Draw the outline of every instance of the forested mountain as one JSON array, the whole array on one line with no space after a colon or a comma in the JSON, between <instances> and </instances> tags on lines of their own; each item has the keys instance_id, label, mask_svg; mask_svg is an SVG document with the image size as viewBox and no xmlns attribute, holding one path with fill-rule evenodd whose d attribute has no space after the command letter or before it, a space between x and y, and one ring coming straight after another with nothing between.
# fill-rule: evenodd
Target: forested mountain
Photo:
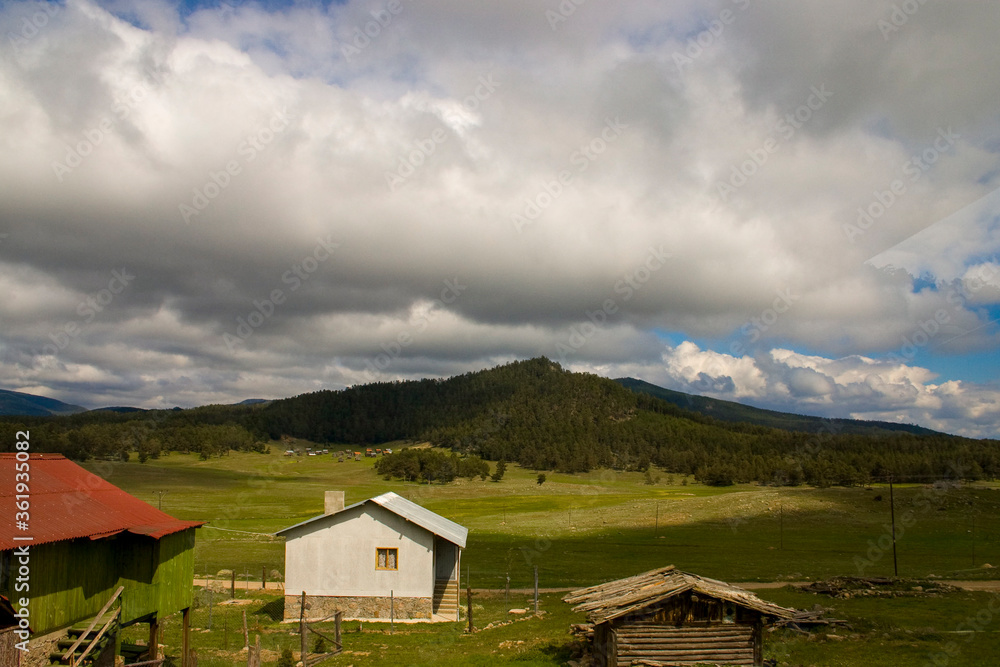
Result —
<instances>
[{"instance_id":1,"label":"forested mountain","mask_svg":"<svg viewBox=\"0 0 1000 667\"><path fill-rule=\"evenodd\" d=\"M6 390L0 390L0 415L6 416L10 415L43 416L70 414L86 411L86 408L75 405L68 404L58 400L26 393Z\"/></svg>"},{"instance_id":2,"label":"forested mountain","mask_svg":"<svg viewBox=\"0 0 1000 667\"><path fill-rule=\"evenodd\" d=\"M448 379L369 384L340 391L319 392L274 402L250 416L251 429L275 437L285 433L321 442L376 443L399 439L426 440L460 453L513 462L532 468L576 472L601 467L645 470L651 463L673 472L697 475L706 481L753 480L784 483L853 484L893 474L914 479L955 476L994 477L1000 474L1000 454L995 441L977 441L935 433L849 432L841 420L821 420L812 433L788 431L755 424L718 421L644 393L633 392L615 381L589 374L571 373L542 357Z\"/></svg>"},{"instance_id":3,"label":"forested mountain","mask_svg":"<svg viewBox=\"0 0 1000 667\"><path fill-rule=\"evenodd\" d=\"M831 419L769 410L723 400L671 390L635 378L621 378L614 380L624 387L662 399L684 409L702 414L724 422L755 424L779 429L809 433L826 433L833 427L841 434L883 435L902 433L910 433L922 435L944 435L939 432L915 425L886 422L835 418Z\"/></svg>"},{"instance_id":4,"label":"forested mountain","mask_svg":"<svg viewBox=\"0 0 1000 667\"><path fill-rule=\"evenodd\" d=\"M5 443L14 443L13 430L31 428L33 451L59 451L75 458L139 455L140 460L170 450L198 452L204 457L224 454L232 449L266 451L266 439L289 435L321 443L374 444L392 441L430 442L464 456L501 460L540 470L584 471L600 467L643 471L654 465L671 473L690 474L712 485L748 481L784 484L858 484L892 475L897 480L925 481L942 478L1000 477L1000 443L932 433L890 432L833 419L810 423L814 433L785 430L758 424L721 421L595 375L568 372L549 359L539 358L445 379L366 384L338 391L323 391L262 404L134 413L92 412L60 418L27 417L0 421Z\"/></svg>"}]
</instances>

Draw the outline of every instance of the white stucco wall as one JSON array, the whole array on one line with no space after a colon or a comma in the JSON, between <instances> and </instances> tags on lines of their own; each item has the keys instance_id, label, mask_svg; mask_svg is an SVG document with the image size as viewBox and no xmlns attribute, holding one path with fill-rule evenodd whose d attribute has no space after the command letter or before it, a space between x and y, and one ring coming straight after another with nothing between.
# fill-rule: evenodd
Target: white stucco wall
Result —
<instances>
[{"instance_id":1,"label":"white stucco wall","mask_svg":"<svg viewBox=\"0 0 1000 667\"><path fill-rule=\"evenodd\" d=\"M396 597L432 597L434 583L433 534L426 530L373 503L320 519L298 529L286 536L285 559L285 592L290 595L305 591L307 595L330 596L388 596L391 590ZM398 571L376 570L376 548L398 548Z\"/></svg>"}]
</instances>

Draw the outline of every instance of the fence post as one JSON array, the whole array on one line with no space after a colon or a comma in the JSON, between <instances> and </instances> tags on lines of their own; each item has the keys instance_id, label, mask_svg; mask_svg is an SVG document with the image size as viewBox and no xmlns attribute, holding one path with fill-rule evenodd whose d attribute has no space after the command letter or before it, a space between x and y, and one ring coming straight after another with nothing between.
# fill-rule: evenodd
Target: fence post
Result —
<instances>
[{"instance_id":1,"label":"fence post","mask_svg":"<svg viewBox=\"0 0 1000 667\"><path fill-rule=\"evenodd\" d=\"M307 626L305 621L306 615L306 592L302 590L300 601L300 647L301 659L303 666L307 665L308 654L307 635Z\"/></svg>"},{"instance_id":2,"label":"fence post","mask_svg":"<svg viewBox=\"0 0 1000 667\"><path fill-rule=\"evenodd\" d=\"M471 582L467 582L467 596L468 618L468 632L471 633L474 631L473 619L472 596Z\"/></svg>"},{"instance_id":3,"label":"fence post","mask_svg":"<svg viewBox=\"0 0 1000 667\"><path fill-rule=\"evenodd\" d=\"M539 612L538 587L538 567L537 564L534 568L534 614L537 616Z\"/></svg>"}]
</instances>

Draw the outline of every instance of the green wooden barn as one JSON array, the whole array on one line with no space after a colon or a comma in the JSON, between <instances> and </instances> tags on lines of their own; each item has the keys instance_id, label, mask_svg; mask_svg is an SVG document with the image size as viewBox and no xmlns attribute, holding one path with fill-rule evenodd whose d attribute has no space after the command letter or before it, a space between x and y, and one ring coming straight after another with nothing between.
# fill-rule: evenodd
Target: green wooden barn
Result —
<instances>
[{"instance_id":1,"label":"green wooden barn","mask_svg":"<svg viewBox=\"0 0 1000 667\"><path fill-rule=\"evenodd\" d=\"M0 535L0 594L6 594L19 609L21 600L27 599L34 637L82 624L100 616L89 635L94 635L107 624L104 643L114 647L117 629L140 623L149 624L149 646L156 646L159 621L168 615L182 611L184 620L183 666L188 664L188 617L192 603L195 529L204 522L178 520L127 493L58 454L5 454L0 454L0 512L3 529ZM21 525L17 503L28 501L27 520ZM23 566L30 570L26 591L19 587ZM27 472L26 487L16 487L17 473ZM91 638L85 636L77 648L78 654ZM119 596L108 605L120 588Z\"/></svg>"}]
</instances>

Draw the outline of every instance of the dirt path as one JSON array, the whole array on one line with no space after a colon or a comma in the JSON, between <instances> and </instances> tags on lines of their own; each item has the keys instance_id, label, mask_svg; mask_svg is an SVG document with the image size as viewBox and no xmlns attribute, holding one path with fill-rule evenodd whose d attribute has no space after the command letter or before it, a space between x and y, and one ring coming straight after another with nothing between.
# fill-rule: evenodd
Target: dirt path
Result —
<instances>
[{"instance_id":1,"label":"dirt path","mask_svg":"<svg viewBox=\"0 0 1000 667\"><path fill-rule=\"evenodd\" d=\"M972 581L950 580L942 580L941 583L954 586L972 591L979 591L1000 592L1000 581Z\"/></svg>"},{"instance_id":2,"label":"dirt path","mask_svg":"<svg viewBox=\"0 0 1000 667\"><path fill-rule=\"evenodd\" d=\"M972 591L1000 592L1000 580L992 581L940 580L941 583ZM777 589L789 585L799 587L813 583L809 581L780 581L778 582L732 582L735 586L749 590ZM245 581L237 580L235 586L236 590L262 590L261 581ZM539 593L547 594L571 592L579 587L562 587L550 588L539 588ZM266 591L284 591L284 582L274 582L268 581ZM532 588L518 588L509 590L513 594L523 595L534 593ZM503 593L504 589L486 589L478 588L473 590L474 593ZM215 580L210 581L220 585L224 591L230 590L231 581ZM193 582L195 586L206 587L210 580L196 578Z\"/></svg>"},{"instance_id":3,"label":"dirt path","mask_svg":"<svg viewBox=\"0 0 1000 667\"><path fill-rule=\"evenodd\" d=\"M231 580L195 578L193 582L194 586L207 587L210 582L217 585L216 589L220 586L224 591L229 591L231 587ZM241 580L237 579L235 583L236 590L263 590L262 583L260 580L254 581ZM271 591L271 590L280 591L284 590L284 586L283 582L277 582L267 581L266 590Z\"/></svg>"}]
</instances>

